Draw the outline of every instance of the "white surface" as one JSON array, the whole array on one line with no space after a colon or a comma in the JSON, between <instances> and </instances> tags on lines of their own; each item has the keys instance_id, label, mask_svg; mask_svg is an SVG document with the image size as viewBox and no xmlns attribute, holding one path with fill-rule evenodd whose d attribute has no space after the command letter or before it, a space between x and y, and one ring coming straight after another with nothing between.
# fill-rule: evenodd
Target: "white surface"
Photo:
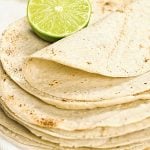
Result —
<instances>
[{"instance_id":1,"label":"white surface","mask_svg":"<svg viewBox=\"0 0 150 150\"><path fill-rule=\"evenodd\" d=\"M6 26L7 26L12 22L25 15L26 13L26 6L27 0L0 0L0 32L2 32Z\"/></svg>"},{"instance_id":2,"label":"white surface","mask_svg":"<svg viewBox=\"0 0 150 150\"><path fill-rule=\"evenodd\" d=\"M26 12L26 6L27 0L0 0L0 36L2 32L11 22L12 22L24 16L25 16ZM18 150L18 148L17 148L8 142L5 138L0 135L0 150Z\"/></svg>"},{"instance_id":3,"label":"white surface","mask_svg":"<svg viewBox=\"0 0 150 150\"><path fill-rule=\"evenodd\" d=\"M4 137L0 136L0 150L18 150L20 149L16 147L6 140Z\"/></svg>"}]
</instances>

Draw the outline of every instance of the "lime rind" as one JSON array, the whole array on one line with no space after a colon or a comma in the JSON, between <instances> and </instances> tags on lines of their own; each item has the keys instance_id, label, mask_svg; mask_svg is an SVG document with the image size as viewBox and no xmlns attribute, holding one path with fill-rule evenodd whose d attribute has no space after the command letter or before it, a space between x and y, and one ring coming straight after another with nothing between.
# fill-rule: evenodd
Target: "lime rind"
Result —
<instances>
[{"instance_id":1,"label":"lime rind","mask_svg":"<svg viewBox=\"0 0 150 150\"><path fill-rule=\"evenodd\" d=\"M29 0L28 5L27 12L27 16L30 24L35 33L43 39L51 42L58 40L62 38L70 35L80 30L88 25L91 15L92 9L90 2L87 0L85 0L87 3L86 2L88 10L85 14L86 14L86 19L84 18L82 19L84 20L83 23L82 22L80 26L80 22L77 26L73 31L64 32L63 34L59 34L57 33L55 34L49 30L45 31L45 29L41 29L41 25L40 27L39 25L36 21L36 23L34 22L32 16L31 15L30 8L31 10L30 5L31 3L33 4L31 6L35 3L33 3L32 2L35 0ZM62 25L58 25L58 30L61 26ZM46 7L46 5L42 6L42 7ZM41 18L38 15L40 21ZM37 5L38 7L38 4L34 4ZM42 10L44 8L40 9ZM81 16L83 17L85 16ZM81 8L82 10L82 7ZM55 22L56 24L56 21Z\"/></svg>"}]
</instances>

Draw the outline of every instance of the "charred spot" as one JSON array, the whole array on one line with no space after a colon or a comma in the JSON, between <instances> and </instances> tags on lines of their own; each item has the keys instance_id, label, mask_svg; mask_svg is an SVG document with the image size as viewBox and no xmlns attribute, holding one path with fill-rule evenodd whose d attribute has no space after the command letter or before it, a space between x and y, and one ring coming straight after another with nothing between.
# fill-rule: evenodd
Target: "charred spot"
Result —
<instances>
[{"instance_id":1,"label":"charred spot","mask_svg":"<svg viewBox=\"0 0 150 150\"><path fill-rule=\"evenodd\" d=\"M21 73L22 69L22 68L20 68L19 70Z\"/></svg>"},{"instance_id":2,"label":"charred spot","mask_svg":"<svg viewBox=\"0 0 150 150\"><path fill-rule=\"evenodd\" d=\"M19 107L22 107L22 104L20 104Z\"/></svg>"},{"instance_id":3,"label":"charred spot","mask_svg":"<svg viewBox=\"0 0 150 150\"><path fill-rule=\"evenodd\" d=\"M14 95L9 95L8 98L10 100L14 100Z\"/></svg>"},{"instance_id":4,"label":"charred spot","mask_svg":"<svg viewBox=\"0 0 150 150\"><path fill-rule=\"evenodd\" d=\"M17 72L19 70L16 68L15 67L14 72Z\"/></svg>"},{"instance_id":5,"label":"charred spot","mask_svg":"<svg viewBox=\"0 0 150 150\"><path fill-rule=\"evenodd\" d=\"M147 83L143 83L146 85L147 85Z\"/></svg>"},{"instance_id":6,"label":"charred spot","mask_svg":"<svg viewBox=\"0 0 150 150\"><path fill-rule=\"evenodd\" d=\"M57 126L57 122L53 120L42 118L39 120L37 120L37 122L40 126L53 128Z\"/></svg>"},{"instance_id":7,"label":"charred spot","mask_svg":"<svg viewBox=\"0 0 150 150\"><path fill-rule=\"evenodd\" d=\"M57 84L59 82L57 80L53 80L53 82Z\"/></svg>"},{"instance_id":8,"label":"charred spot","mask_svg":"<svg viewBox=\"0 0 150 150\"><path fill-rule=\"evenodd\" d=\"M7 56L10 56L13 52L13 50L7 49L6 52Z\"/></svg>"},{"instance_id":9,"label":"charred spot","mask_svg":"<svg viewBox=\"0 0 150 150\"><path fill-rule=\"evenodd\" d=\"M53 86L55 85L50 83L49 86Z\"/></svg>"},{"instance_id":10,"label":"charred spot","mask_svg":"<svg viewBox=\"0 0 150 150\"><path fill-rule=\"evenodd\" d=\"M50 84L49 82L49 86L53 86L59 83L57 80L53 80Z\"/></svg>"},{"instance_id":11,"label":"charred spot","mask_svg":"<svg viewBox=\"0 0 150 150\"><path fill-rule=\"evenodd\" d=\"M144 62L146 62L147 63L150 59L146 58L145 58Z\"/></svg>"},{"instance_id":12,"label":"charred spot","mask_svg":"<svg viewBox=\"0 0 150 150\"><path fill-rule=\"evenodd\" d=\"M85 62L89 65L93 64L90 62L89 62Z\"/></svg>"},{"instance_id":13,"label":"charred spot","mask_svg":"<svg viewBox=\"0 0 150 150\"><path fill-rule=\"evenodd\" d=\"M145 47L141 44L140 43L139 48L143 49L141 48L143 48Z\"/></svg>"},{"instance_id":14,"label":"charred spot","mask_svg":"<svg viewBox=\"0 0 150 150\"><path fill-rule=\"evenodd\" d=\"M51 49L51 54L55 56L56 56L55 51L54 53L54 49Z\"/></svg>"},{"instance_id":15,"label":"charred spot","mask_svg":"<svg viewBox=\"0 0 150 150\"><path fill-rule=\"evenodd\" d=\"M106 2L105 4L106 6L110 5L110 2Z\"/></svg>"},{"instance_id":16,"label":"charred spot","mask_svg":"<svg viewBox=\"0 0 150 150\"><path fill-rule=\"evenodd\" d=\"M67 102L67 100L66 99L62 99L63 102Z\"/></svg>"}]
</instances>

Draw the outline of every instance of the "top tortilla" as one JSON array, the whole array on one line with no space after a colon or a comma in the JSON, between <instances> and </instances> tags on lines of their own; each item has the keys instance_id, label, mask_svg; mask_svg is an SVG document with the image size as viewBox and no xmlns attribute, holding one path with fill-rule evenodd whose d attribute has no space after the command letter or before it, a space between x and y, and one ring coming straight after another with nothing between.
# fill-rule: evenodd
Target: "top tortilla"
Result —
<instances>
[{"instance_id":1,"label":"top tortilla","mask_svg":"<svg viewBox=\"0 0 150 150\"><path fill-rule=\"evenodd\" d=\"M117 11L108 16L102 21L100 20L94 25L84 29L79 32L72 35L51 45L40 51L32 55L32 58L44 59L57 62L61 64L76 68L92 73L96 73L102 75L113 77L126 77L137 76L150 71L150 5L149 0L137 0L128 5L123 11Z\"/></svg>"}]
</instances>

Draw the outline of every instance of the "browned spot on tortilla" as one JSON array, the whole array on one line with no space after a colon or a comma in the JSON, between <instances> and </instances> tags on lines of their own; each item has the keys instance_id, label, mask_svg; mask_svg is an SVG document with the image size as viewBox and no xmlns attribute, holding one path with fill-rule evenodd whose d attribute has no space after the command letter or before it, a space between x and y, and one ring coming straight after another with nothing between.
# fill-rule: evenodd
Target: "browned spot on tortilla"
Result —
<instances>
[{"instance_id":1,"label":"browned spot on tortilla","mask_svg":"<svg viewBox=\"0 0 150 150\"><path fill-rule=\"evenodd\" d=\"M37 122L40 126L45 127L53 128L56 127L58 122L54 120L47 119L43 118L39 119L41 120L37 120Z\"/></svg>"},{"instance_id":2,"label":"browned spot on tortilla","mask_svg":"<svg viewBox=\"0 0 150 150\"><path fill-rule=\"evenodd\" d=\"M101 0L101 5L103 12L108 11L113 11L124 12L124 11L126 8L127 6L128 8L129 4L130 4L134 1L132 0Z\"/></svg>"},{"instance_id":3,"label":"browned spot on tortilla","mask_svg":"<svg viewBox=\"0 0 150 150\"><path fill-rule=\"evenodd\" d=\"M150 59L146 58L145 58L144 62L148 62Z\"/></svg>"},{"instance_id":4,"label":"browned spot on tortilla","mask_svg":"<svg viewBox=\"0 0 150 150\"><path fill-rule=\"evenodd\" d=\"M106 2L105 5L110 5L110 2Z\"/></svg>"},{"instance_id":5,"label":"browned spot on tortilla","mask_svg":"<svg viewBox=\"0 0 150 150\"><path fill-rule=\"evenodd\" d=\"M14 68L14 72L17 72L17 68Z\"/></svg>"},{"instance_id":6,"label":"browned spot on tortilla","mask_svg":"<svg viewBox=\"0 0 150 150\"><path fill-rule=\"evenodd\" d=\"M20 73L22 70L22 68L19 68Z\"/></svg>"},{"instance_id":7,"label":"browned spot on tortilla","mask_svg":"<svg viewBox=\"0 0 150 150\"><path fill-rule=\"evenodd\" d=\"M56 80L54 80L48 84L51 86L55 86L53 85L61 84Z\"/></svg>"},{"instance_id":8,"label":"browned spot on tortilla","mask_svg":"<svg viewBox=\"0 0 150 150\"><path fill-rule=\"evenodd\" d=\"M67 100L66 99L62 99L63 102L67 102Z\"/></svg>"},{"instance_id":9,"label":"browned spot on tortilla","mask_svg":"<svg viewBox=\"0 0 150 150\"><path fill-rule=\"evenodd\" d=\"M5 34L5 30L3 33L2 31L2 36L6 35Z\"/></svg>"},{"instance_id":10,"label":"browned spot on tortilla","mask_svg":"<svg viewBox=\"0 0 150 150\"><path fill-rule=\"evenodd\" d=\"M8 95L7 99L8 97L8 100L14 100L14 95Z\"/></svg>"},{"instance_id":11,"label":"browned spot on tortilla","mask_svg":"<svg viewBox=\"0 0 150 150\"><path fill-rule=\"evenodd\" d=\"M93 63L90 62L85 62L89 65Z\"/></svg>"},{"instance_id":12,"label":"browned spot on tortilla","mask_svg":"<svg viewBox=\"0 0 150 150\"><path fill-rule=\"evenodd\" d=\"M140 43L139 48L143 49L141 48L143 48L145 47L141 44Z\"/></svg>"},{"instance_id":13,"label":"browned spot on tortilla","mask_svg":"<svg viewBox=\"0 0 150 150\"><path fill-rule=\"evenodd\" d=\"M51 49L50 54L54 55L55 56L56 56L56 52L55 54L54 49Z\"/></svg>"},{"instance_id":14,"label":"browned spot on tortilla","mask_svg":"<svg viewBox=\"0 0 150 150\"><path fill-rule=\"evenodd\" d=\"M50 83L49 86L53 86L55 85Z\"/></svg>"},{"instance_id":15,"label":"browned spot on tortilla","mask_svg":"<svg viewBox=\"0 0 150 150\"><path fill-rule=\"evenodd\" d=\"M9 47L6 51L5 51L7 56L9 56L14 52L11 48L11 51Z\"/></svg>"}]
</instances>

